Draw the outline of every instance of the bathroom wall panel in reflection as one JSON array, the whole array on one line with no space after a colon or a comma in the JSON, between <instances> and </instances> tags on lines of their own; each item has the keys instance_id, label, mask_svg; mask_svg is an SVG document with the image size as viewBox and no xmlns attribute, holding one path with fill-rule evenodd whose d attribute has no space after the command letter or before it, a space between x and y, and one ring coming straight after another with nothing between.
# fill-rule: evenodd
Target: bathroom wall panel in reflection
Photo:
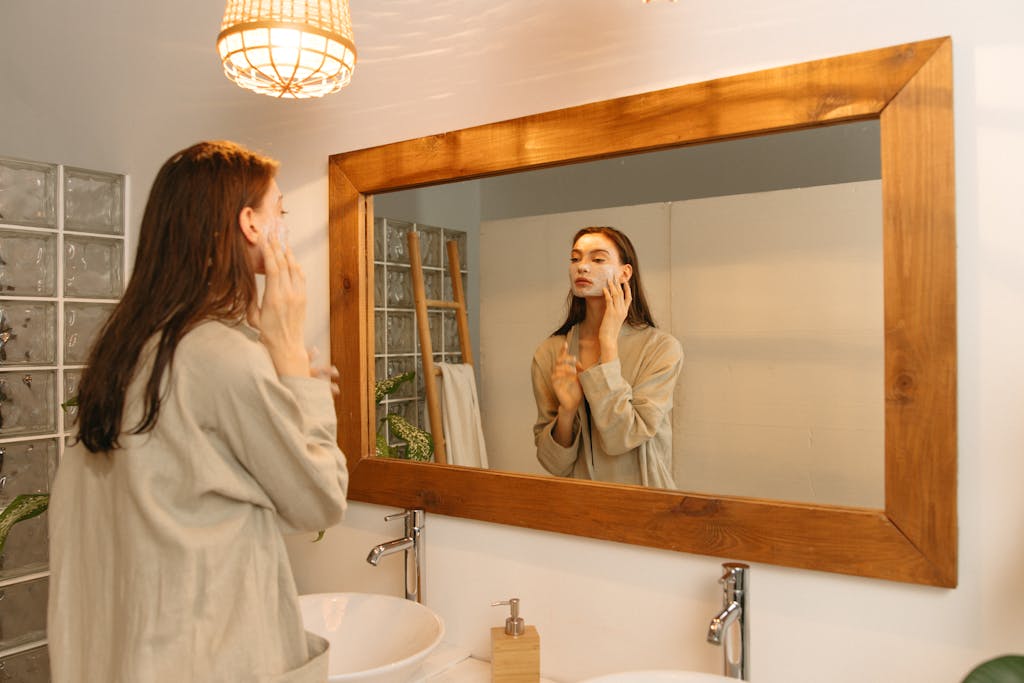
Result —
<instances>
[{"instance_id":1,"label":"bathroom wall panel in reflection","mask_svg":"<svg viewBox=\"0 0 1024 683\"><path fill-rule=\"evenodd\" d=\"M51 297L56 295L57 237L55 233L21 230L5 229L0 231L0 294L6 296Z\"/></svg>"},{"instance_id":2,"label":"bathroom wall panel in reflection","mask_svg":"<svg viewBox=\"0 0 1024 683\"><path fill-rule=\"evenodd\" d=\"M123 292L124 284L122 266L124 260L123 251L123 240L71 235L66 235L64 239L64 295L68 297L111 299L119 298Z\"/></svg>"},{"instance_id":3,"label":"bathroom wall panel in reflection","mask_svg":"<svg viewBox=\"0 0 1024 683\"><path fill-rule=\"evenodd\" d=\"M55 302L14 300L0 300L0 366L23 365L52 365L56 363L57 333L57 306Z\"/></svg>"},{"instance_id":4,"label":"bathroom wall panel in reflection","mask_svg":"<svg viewBox=\"0 0 1024 683\"><path fill-rule=\"evenodd\" d=\"M58 182L58 169L57 165L0 157L0 223L48 228L57 228L56 193Z\"/></svg>"},{"instance_id":5,"label":"bathroom wall panel in reflection","mask_svg":"<svg viewBox=\"0 0 1024 683\"><path fill-rule=\"evenodd\" d=\"M68 167L64 167L64 228L68 230L119 235L123 235L124 175Z\"/></svg>"}]
</instances>

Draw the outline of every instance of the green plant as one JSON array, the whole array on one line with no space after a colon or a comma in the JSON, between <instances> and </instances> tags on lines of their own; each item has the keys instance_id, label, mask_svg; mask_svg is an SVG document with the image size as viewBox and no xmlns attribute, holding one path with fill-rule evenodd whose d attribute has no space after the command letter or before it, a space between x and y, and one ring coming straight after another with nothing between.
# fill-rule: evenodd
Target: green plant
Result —
<instances>
[{"instance_id":1,"label":"green plant","mask_svg":"<svg viewBox=\"0 0 1024 683\"><path fill-rule=\"evenodd\" d=\"M376 436L376 456L381 457L398 458L419 461L431 461L434 451L434 441L430 433L412 424L402 416L394 413L387 413L379 420ZM413 380L416 372L410 371L405 373L375 382L375 403L379 406L384 398L398 390L404 383ZM404 446L391 446L382 431L386 423L392 434L406 442Z\"/></svg>"},{"instance_id":2,"label":"green plant","mask_svg":"<svg viewBox=\"0 0 1024 683\"><path fill-rule=\"evenodd\" d=\"M22 494L15 497L13 501L6 506L0 515L0 553L2 553L9 533L14 524L42 514L48 508L49 494Z\"/></svg>"},{"instance_id":3,"label":"green plant","mask_svg":"<svg viewBox=\"0 0 1024 683\"><path fill-rule=\"evenodd\" d=\"M1024 683L1024 655L1004 655L984 662L975 668L968 674L962 683Z\"/></svg>"}]
</instances>

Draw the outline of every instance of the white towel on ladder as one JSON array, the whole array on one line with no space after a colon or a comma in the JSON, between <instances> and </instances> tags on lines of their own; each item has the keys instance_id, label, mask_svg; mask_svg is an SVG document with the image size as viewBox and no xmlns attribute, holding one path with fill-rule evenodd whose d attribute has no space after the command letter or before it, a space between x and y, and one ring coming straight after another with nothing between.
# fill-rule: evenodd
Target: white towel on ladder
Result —
<instances>
[{"instance_id":1,"label":"white towel on ladder","mask_svg":"<svg viewBox=\"0 0 1024 683\"><path fill-rule=\"evenodd\" d=\"M442 382L441 391L441 412L447 457L449 464L482 468L488 468L488 464L481 422L479 403L476 390L474 369L472 365L462 364L437 363L436 367L440 369Z\"/></svg>"}]
</instances>

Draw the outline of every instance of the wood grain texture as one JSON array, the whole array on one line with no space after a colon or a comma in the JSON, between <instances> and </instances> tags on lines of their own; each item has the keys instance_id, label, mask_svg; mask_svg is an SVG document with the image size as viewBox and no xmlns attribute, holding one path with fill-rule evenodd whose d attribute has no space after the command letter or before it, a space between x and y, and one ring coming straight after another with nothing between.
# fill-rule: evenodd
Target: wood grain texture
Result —
<instances>
[{"instance_id":1,"label":"wood grain texture","mask_svg":"<svg viewBox=\"0 0 1024 683\"><path fill-rule=\"evenodd\" d=\"M936 562L936 570L955 585L957 573L956 472L957 417L956 404L956 257L954 171L951 68L953 48L946 41L899 93L881 115L884 241L886 436L886 489L902 492L886 498L886 511L893 522L922 553Z\"/></svg>"},{"instance_id":2,"label":"wood grain texture","mask_svg":"<svg viewBox=\"0 0 1024 683\"><path fill-rule=\"evenodd\" d=\"M884 511L725 497L380 459L345 430L372 435L372 418L359 391L339 400L340 442L350 457L352 499L399 507L419 507L435 513L719 557L949 587L956 585L956 398L955 241L951 111L951 42L941 38L611 100L331 157L331 309L332 357L344 377L367 381L374 363L366 332L372 313L372 287L366 280L341 286L354 273L366 278L372 244L357 198L382 191L636 152L868 118L881 117L883 173L886 352L886 503Z\"/></svg>"}]
</instances>

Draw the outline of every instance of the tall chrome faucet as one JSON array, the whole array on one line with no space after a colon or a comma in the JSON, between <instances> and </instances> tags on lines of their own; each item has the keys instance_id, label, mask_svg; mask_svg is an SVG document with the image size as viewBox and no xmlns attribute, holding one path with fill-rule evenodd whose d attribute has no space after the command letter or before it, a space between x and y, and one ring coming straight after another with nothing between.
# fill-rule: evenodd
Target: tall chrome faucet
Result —
<instances>
[{"instance_id":1,"label":"tall chrome faucet","mask_svg":"<svg viewBox=\"0 0 1024 683\"><path fill-rule=\"evenodd\" d=\"M719 582L723 587L723 610L711 619L707 636L708 642L723 646L724 666L724 674L729 677L745 680L749 680L749 625L747 601L749 590L749 565L735 562L723 563L724 573ZM735 625L739 631L738 645L735 637L729 637L729 630Z\"/></svg>"},{"instance_id":2,"label":"tall chrome faucet","mask_svg":"<svg viewBox=\"0 0 1024 683\"><path fill-rule=\"evenodd\" d=\"M404 537L374 546L367 557L367 563L377 567L381 557L403 551L405 562L405 598L423 603L423 571L424 559L423 536L425 525L425 513L423 509L408 509L402 512L385 515L385 521L402 518L405 520L405 533Z\"/></svg>"}]
</instances>

